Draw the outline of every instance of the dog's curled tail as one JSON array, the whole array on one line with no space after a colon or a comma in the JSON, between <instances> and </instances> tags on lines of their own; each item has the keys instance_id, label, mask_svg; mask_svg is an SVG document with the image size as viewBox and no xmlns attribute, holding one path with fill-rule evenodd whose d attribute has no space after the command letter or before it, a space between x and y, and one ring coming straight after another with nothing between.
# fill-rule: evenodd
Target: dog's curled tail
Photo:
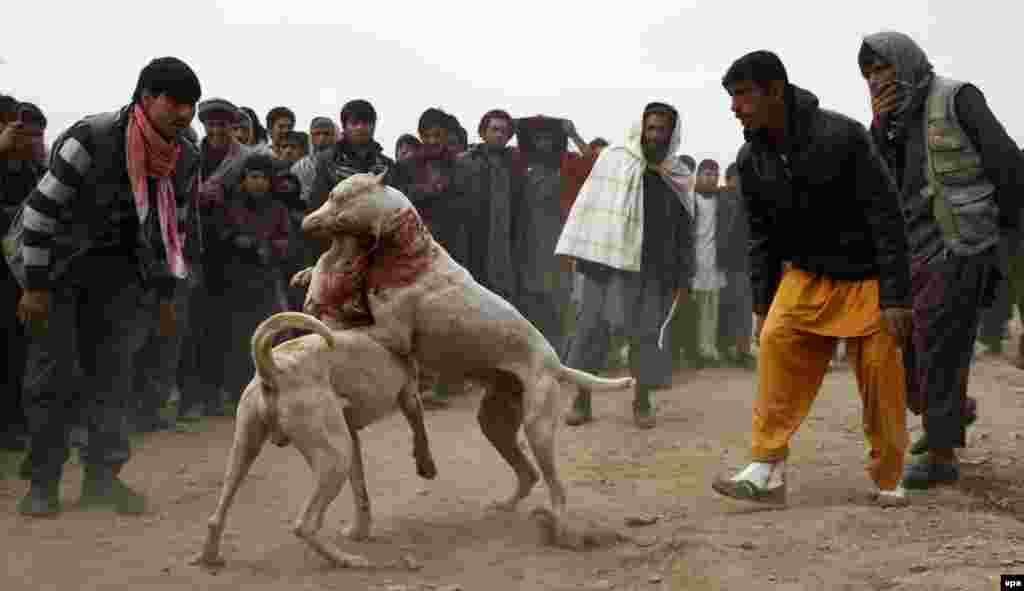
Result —
<instances>
[{"instance_id":1,"label":"dog's curled tail","mask_svg":"<svg viewBox=\"0 0 1024 591\"><path fill-rule=\"evenodd\" d=\"M602 378L583 371L575 369L562 365L560 369L559 378L563 381L569 381L581 388L592 391L597 391L618 390L630 388L635 385L635 379L631 377L611 379Z\"/></svg>"},{"instance_id":2,"label":"dog's curled tail","mask_svg":"<svg viewBox=\"0 0 1024 591\"><path fill-rule=\"evenodd\" d=\"M321 336L329 348L335 348L335 336L323 322L308 314L297 312L283 312L272 315L262 322L255 330L251 340L252 354L257 374L267 390L277 390L276 376L281 372L274 360L272 353L273 338L282 330L293 329L302 329L311 331Z\"/></svg>"}]
</instances>

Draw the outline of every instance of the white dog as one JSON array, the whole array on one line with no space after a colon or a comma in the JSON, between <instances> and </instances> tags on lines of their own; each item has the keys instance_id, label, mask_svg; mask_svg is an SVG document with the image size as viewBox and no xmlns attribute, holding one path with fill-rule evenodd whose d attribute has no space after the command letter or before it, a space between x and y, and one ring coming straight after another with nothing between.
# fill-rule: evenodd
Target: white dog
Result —
<instances>
[{"instance_id":1,"label":"white dog","mask_svg":"<svg viewBox=\"0 0 1024 591\"><path fill-rule=\"evenodd\" d=\"M334 331L312 316L295 312L278 313L261 323L252 336L252 350L257 374L247 386L238 405L234 439L218 505L208 524L207 536L202 552L192 563L207 566L224 565L219 550L227 512L243 479L268 438L280 447L293 443L309 464L315 479L313 493L295 522L293 532L326 559L339 566L369 566L367 559L345 552L319 535L325 513L351 475L355 508L354 524L344 533L353 541L368 538L371 524L370 503L366 488L358 430L400 408L412 427L417 471L422 478L435 478L436 470L429 448L418 391L417 374L413 361L388 350L359 330ZM314 332L270 348L274 335L292 328Z\"/></svg>"},{"instance_id":2,"label":"white dog","mask_svg":"<svg viewBox=\"0 0 1024 591\"><path fill-rule=\"evenodd\" d=\"M561 384L567 382L592 390L626 389L634 386L633 378L605 379L564 366L552 346L535 327L504 299L481 286L433 240L410 201L400 192L383 184L383 177L364 174L351 176L334 188L324 205L303 220L303 232L319 238L346 235L371 245L364 285L374 325L363 329L400 355L411 355L421 366L436 372L450 384L469 377L487 387L477 418L485 436L514 470L518 482L512 495L497 506L511 510L531 492L540 477L515 440L521 425L550 492L556 543L577 548L580 541L566 526L566 492L555 465L555 435L562 409Z\"/></svg>"}]
</instances>

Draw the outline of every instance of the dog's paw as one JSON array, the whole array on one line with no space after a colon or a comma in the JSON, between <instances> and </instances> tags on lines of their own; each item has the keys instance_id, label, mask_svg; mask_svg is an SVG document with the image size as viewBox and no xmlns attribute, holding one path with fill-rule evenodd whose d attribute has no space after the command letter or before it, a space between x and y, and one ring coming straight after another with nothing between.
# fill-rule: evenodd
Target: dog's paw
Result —
<instances>
[{"instance_id":1,"label":"dog's paw","mask_svg":"<svg viewBox=\"0 0 1024 591\"><path fill-rule=\"evenodd\" d=\"M311 282L313 271L310 267L294 274L290 281L290 287L295 288L307 288Z\"/></svg>"},{"instance_id":2,"label":"dog's paw","mask_svg":"<svg viewBox=\"0 0 1024 591\"><path fill-rule=\"evenodd\" d=\"M538 507L531 511L530 517L537 524L540 535L544 544L576 551L609 547L629 539L615 529L595 522L576 523L570 520L559 520L551 510L545 507Z\"/></svg>"},{"instance_id":3,"label":"dog's paw","mask_svg":"<svg viewBox=\"0 0 1024 591\"><path fill-rule=\"evenodd\" d=\"M196 566L210 569L223 568L226 564L224 560L221 556L208 556L204 553L202 553L189 560L188 564L191 566Z\"/></svg>"},{"instance_id":4,"label":"dog's paw","mask_svg":"<svg viewBox=\"0 0 1024 591\"><path fill-rule=\"evenodd\" d=\"M519 499L515 500L495 501L486 506L489 511L507 512L516 512L519 505Z\"/></svg>"},{"instance_id":5,"label":"dog's paw","mask_svg":"<svg viewBox=\"0 0 1024 591\"><path fill-rule=\"evenodd\" d=\"M416 462L417 474L422 478L432 480L437 477L438 471L432 458L428 457L426 458L416 458Z\"/></svg>"},{"instance_id":6,"label":"dog's paw","mask_svg":"<svg viewBox=\"0 0 1024 591\"><path fill-rule=\"evenodd\" d=\"M333 558L333 561L335 565L341 568L349 568L368 569L374 566L372 562L363 556L337 552Z\"/></svg>"}]
</instances>

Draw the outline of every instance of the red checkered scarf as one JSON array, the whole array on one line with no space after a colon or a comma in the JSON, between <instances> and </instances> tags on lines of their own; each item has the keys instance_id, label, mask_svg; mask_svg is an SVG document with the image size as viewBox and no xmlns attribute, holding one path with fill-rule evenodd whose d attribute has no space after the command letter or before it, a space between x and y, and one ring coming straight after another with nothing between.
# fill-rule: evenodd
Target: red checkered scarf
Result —
<instances>
[{"instance_id":1,"label":"red checkered scarf","mask_svg":"<svg viewBox=\"0 0 1024 591\"><path fill-rule=\"evenodd\" d=\"M172 275L181 279L187 275L187 267L183 254L184 232L179 232L173 175L181 149L176 141L167 141L153 127L140 105L136 104L129 118L127 130L127 169L135 200L136 210L140 224L144 227L150 211L148 176L156 179L157 193L156 198L161 236L165 249L168 268Z\"/></svg>"}]
</instances>

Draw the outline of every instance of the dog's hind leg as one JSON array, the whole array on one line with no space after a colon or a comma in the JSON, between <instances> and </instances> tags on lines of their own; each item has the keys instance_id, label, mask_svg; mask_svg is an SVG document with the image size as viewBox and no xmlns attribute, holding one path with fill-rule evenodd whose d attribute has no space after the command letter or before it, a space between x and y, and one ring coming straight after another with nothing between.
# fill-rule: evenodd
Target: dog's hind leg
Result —
<instances>
[{"instance_id":1,"label":"dog's hind leg","mask_svg":"<svg viewBox=\"0 0 1024 591\"><path fill-rule=\"evenodd\" d=\"M352 444L352 450L350 484L352 488L354 509L354 520L351 526L344 529L343 534L349 539L355 541L364 541L370 537L371 523L371 504L366 485L361 442L358 431L352 426L353 422L346 417Z\"/></svg>"},{"instance_id":2,"label":"dog's hind leg","mask_svg":"<svg viewBox=\"0 0 1024 591\"><path fill-rule=\"evenodd\" d=\"M308 501L294 524L293 533L305 542L320 555L338 567L370 567L369 561L363 557L346 553L320 535L327 509L339 494L347 478L352 464L353 442L339 401L330 393L306 393L313 400L318 400L318 408L314 410L311 422L303 433L294 433L293 442L302 453L314 474L314 489Z\"/></svg>"},{"instance_id":3,"label":"dog's hind leg","mask_svg":"<svg viewBox=\"0 0 1024 591\"><path fill-rule=\"evenodd\" d=\"M561 384L552 377L544 377L537 385L537 391L525 391L523 397L525 409L524 428L525 434L544 479L550 495L552 514L552 538L555 544L571 548L581 548L583 544L583 537L571 533L567 525L566 489L557 472L555 443L559 412L558 403L561 393Z\"/></svg>"},{"instance_id":4,"label":"dog's hind leg","mask_svg":"<svg viewBox=\"0 0 1024 591\"><path fill-rule=\"evenodd\" d=\"M235 432L220 496L215 512L209 519L207 525L207 536L201 553L192 560L190 564L213 567L223 566L224 562L220 554L220 545L228 511L241 484L266 441L268 430L259 414L259 389L249 389L242 398L237 411Z\"/></svg>"},{"instance_id":5,"label":"dog's hind leg","mask_svg":"<svg viewBox=\"0 0 1024 591\"><path fill-rule=\"evenodd\" d=\"M399 405L412 431L413 437L413 455L416 463L417 473L420 477L427 479L434 479L437 475L437 469L430 448L424 420L423 406L418 391L418 380L413 379L406 383L399 395Z\"/></svg>"},{"instance_id":6,"label":"dog's hind leg","mask_svg":"<svg viewBox=\"0 0 1024 591\"><path fill-rule=\"evenodd\" d=\"M515 510L521 500L528 496L539 479L536 468L530 463L517 441L517 435L523 419L522 401L515 389L519 388L517 381L510 376L500 376L492 382L482 400L478 413L478 422L485 436L515 472L517 479L515 491L508 499L494 504L494 508L510 511Z\"/></svg>"}]
</instances>

